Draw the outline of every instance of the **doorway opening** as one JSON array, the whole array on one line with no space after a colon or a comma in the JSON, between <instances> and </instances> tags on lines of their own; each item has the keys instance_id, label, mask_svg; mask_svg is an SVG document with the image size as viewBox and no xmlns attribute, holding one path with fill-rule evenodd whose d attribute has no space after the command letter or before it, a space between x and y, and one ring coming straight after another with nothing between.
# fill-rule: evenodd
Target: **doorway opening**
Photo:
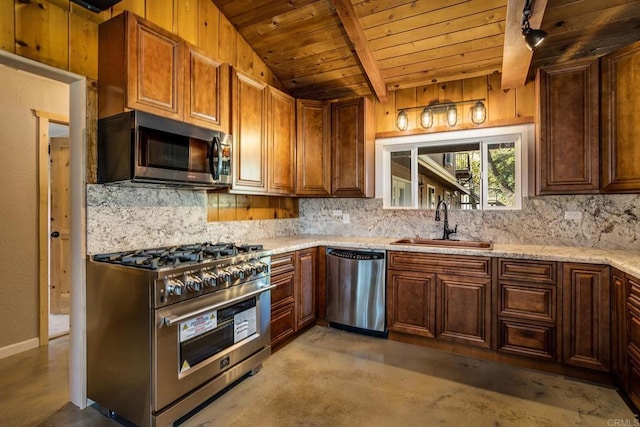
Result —
<instances>
[{"instance_id":1,"label":"doorway opening","mask_svg":"<svg viewBox=\"0 0 640 427\"><path fill-rule=\"evenodd\" d=\"M70 194L69 190L70 178L69 169L70 165L69 152L70 144L68 123L60 123L49 120L49 206L49 273L48 294L49 298L48 329L49 340L68 334L70 329L70 232Z\"/></svg>"},{"instance_id":2,"label":"doorway opening","mask_svg":"<svg viewBox=\"0 0 640 427\"><path fill-rule=\"evenodd\" d=\"M82 76L52 67L42 63L1 50L0 51L0 64L19 70L67 84L70 90L68 119L70 140L70 181L71 211L70 254L71 268L70 273L71 283L69 357L69 400L81 409L87 406L86 387L85 289L86 226L84 214L86 203L85 191L87 128L87 79ZM34 339L42 345L48 340L48 315L42 316L43 311L47 315L48 307L48 292L40 292L39 317L44 317L47 321L40 322L39 339ZM48 205L48 195L45 191L46 198L39 197L39 207L45 202L45 214L43 219L38 215L38 233L40 237L41 247L47 248L49 239L48 228L48 217L46 209ZM47 169L48 156L45 150L44 156L38 155L38 162L44 162L43 168ZM47 268L38 263L38 275L47 274ZM45 177L45 185L49 180ZM46 323L46 328L41 324Z\"/></svg>"}]
</instances>

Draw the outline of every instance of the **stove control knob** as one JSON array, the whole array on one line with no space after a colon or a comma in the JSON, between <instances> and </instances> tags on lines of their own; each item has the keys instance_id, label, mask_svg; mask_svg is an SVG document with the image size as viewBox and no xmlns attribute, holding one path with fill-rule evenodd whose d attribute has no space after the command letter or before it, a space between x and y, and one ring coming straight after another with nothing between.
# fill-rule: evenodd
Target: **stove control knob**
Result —
<instances>
[{"instance_id":1,"label":"stove control knob","mask_svg":"<svg viewBox=\"0 0 640 427\"><path fill-rule=\"evenodd\" d=\"M269 270L268 265L262 262L258 262L256 266L258 272L260 273L265 272L266 274Z\"/></svg>"},{"instance_id":2,"label":"stove control knob","mask_svg":"<svg viewBox=\"0 0 640 427\"><path fill-rule=\"evenodd\" d=\"M167 295L173 295L178 296L182 295L184 287L184 283L180 280L176 278L169 278L165 277L164 279L165 287Z\"/></svg>"},{"instance_id":3,"label":"stove control knob","mask_svg":"<svg viewBox=\"0 0 640 427\"><path fill-rule=\"evenodd\" d=\"M255 274L256 274L257 270L252 265L248 264L243 267L243 270L246 277L249 277Z\"/></svg>"},{"instance_id":4,"label":"stove control knob","mask_svg":"<svg viewBox=\"0 0 640 427\"><path fill-rule=\"evenodd\" d=\"M238 278L242 280L243 279L246 277L246 273L243 267L241 266L240 266L236 269L235 274L237 277Z\"/></svg>"},{"instance_id":5,"label":"stove control knob","mask_svg":"<svg viewBox=\"0 0 640 427\"><path fill-rule=\"evenodd\" d=\"M185 274L185 277L184 282L186 285L186 289L189 291L197 292L201 290L201 287L202 281L200 278L193 274Z\"/></svg>"},{"instance_id":6,"label":"stove control knob","mask_svg":"<svg viewBox=\"0 0 640 427\"><path fill-rule=\"evenodd\" d=\"M204 271L202 272L201 273L201 277L203 285L203 286L208 287L212 287L217 285L217 276L213 273L210 271Z\"/></svg>"},{"instance_id":7,"label":"stove control knob","mask_svg":"<svg viewBox=\"0 0 640 427\"><path fill-rule=\"evenodd\" d=\"M228 271L224 271L220 274L219 278L220 276L224 282L229 283L231 282L231 275Z\"/></svg>"}]
</instances>

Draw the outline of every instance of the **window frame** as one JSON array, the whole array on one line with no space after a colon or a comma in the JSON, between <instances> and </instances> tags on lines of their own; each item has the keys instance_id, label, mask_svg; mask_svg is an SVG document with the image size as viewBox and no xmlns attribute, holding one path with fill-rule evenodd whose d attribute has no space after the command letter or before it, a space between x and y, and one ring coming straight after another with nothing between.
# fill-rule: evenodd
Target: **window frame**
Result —
<instances>
[{"instance_id":1,"label":"window frame","mask_svg":"<svg viewBox=\"0 0 640 427\"><path fill-rule=\"evenodd\" d=\"M384 138L376 139L376 198L383 198L383 209L425 209L419 207L418 156L418 147L433 145L441 146L475 143L480 143L482 167L482 190L481 210L501 211L508 210L520 210L522 206L522 198L528 195L529 176L528 157L533 148L534 128L533 124L476 129ZM503 207L499 206L489 206L486 191L488 186L487 163L487 151L489 145L503 142L514 142L516 151L516 193L514 206ZM411 151L411 206L392 206L390 197L391 175L391 152L398 151Z\"/></svg>"}]
</instances>

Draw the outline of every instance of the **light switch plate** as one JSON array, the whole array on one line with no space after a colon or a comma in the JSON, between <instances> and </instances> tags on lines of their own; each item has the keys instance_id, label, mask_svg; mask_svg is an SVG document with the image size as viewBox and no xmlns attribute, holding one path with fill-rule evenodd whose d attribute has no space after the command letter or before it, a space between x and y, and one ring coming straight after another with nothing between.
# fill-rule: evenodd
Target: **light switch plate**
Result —
<instances>
[{"instance_id":1,"label":"light switch plate","mask_svg":"<svg viewBox=\"0 0 640 427\"><path fill-rule=\"evenodd\" d=\"M333 210L332 216L333 215L334 217L338 217L342 216L342 211L340 210Z\"/></svg>"},{"instance_id":2,"label":"light switch plate","mask_svg":"<svg viewBox=\"0 0 640 427\"><path fill-rule=\"evenodd\" d=\"M342 220L343 224L349 224L350 222L350 215L348 213L344 213L342 217Z\"/></svg>"},{"instance_id":3,"label":"light switch plate","mask_svg":"<svg viewBox=\"0 0 640 427\"><path fill-rule=\"evenodd\" d=\"M578 211L565 211L564 215L564 219L567 220L580 221L582 218L582 212Z\"/></svg>"}]
</instances>

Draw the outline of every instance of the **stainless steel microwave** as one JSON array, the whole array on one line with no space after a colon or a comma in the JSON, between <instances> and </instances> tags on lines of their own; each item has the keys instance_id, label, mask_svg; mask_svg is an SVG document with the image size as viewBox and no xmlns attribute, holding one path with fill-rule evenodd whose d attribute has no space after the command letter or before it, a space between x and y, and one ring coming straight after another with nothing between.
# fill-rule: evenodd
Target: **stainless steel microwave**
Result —
<instances>
[{"instance_id":1,"label":"stainless steel microwave","mask_svg":"<svg viewBox=\"0 0 640 427\"><path fill-rule=\"evenodd\" d=\"M207 188L231 186L232 175L232 146L230 136L216 131L138 111L131 111L98 120L98 183L157 184L174 187Z\"/></svg>"}]
</instances>

